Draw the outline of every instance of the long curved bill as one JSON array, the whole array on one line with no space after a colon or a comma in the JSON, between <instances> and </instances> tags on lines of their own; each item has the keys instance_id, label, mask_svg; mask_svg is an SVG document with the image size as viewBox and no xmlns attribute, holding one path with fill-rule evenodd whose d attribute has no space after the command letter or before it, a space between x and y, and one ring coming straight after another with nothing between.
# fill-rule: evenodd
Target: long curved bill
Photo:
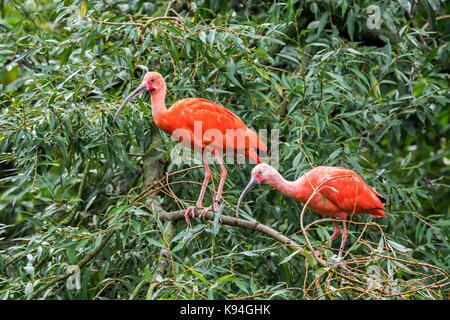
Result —
<instances>
[{"instance_id":1,"label":"long curved bill","mask_svg":"<svg viewBox=\"0 0 450 320\"><path fill-rule=\"evenodd\" d=\"M245 196L254 186L258 184L258 182L256 178L252 177L250 181L243 191L238 201L238 203L236 209L236 217L238 217L239 213L239 208L242 201Z\"/></svg>"},{"instance_id":2,"label":"long curved bill","mask_svg":"<svg viewBox=\"0 0 450 320\"><path fill-rule=\"evenodd\" d=\"M146 84L144 83L139 86L132 92L131 92L128 96L123 102L115 114L113 122L115 124L116 121L119 116L122 109L131 101L137 96L147 90Z\"/></svg>"}]
</instances>

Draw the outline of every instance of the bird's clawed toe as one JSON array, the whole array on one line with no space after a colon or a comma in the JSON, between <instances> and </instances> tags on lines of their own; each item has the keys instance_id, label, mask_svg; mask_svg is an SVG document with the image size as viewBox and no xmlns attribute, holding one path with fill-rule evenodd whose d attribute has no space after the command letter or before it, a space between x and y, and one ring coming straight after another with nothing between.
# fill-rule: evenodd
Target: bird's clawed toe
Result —
<instances>
[{"instance_id":1,"label":"bird's clawed toe","mask_svg":"<svg viewBox=\"0 0 450 320\"><path fill-rule=\"evenodd\" d=\"M335 266L341 267L344 271L350 272L350 270L348 269L343 261L343 258L340 253L338 256L336 256L334 255L331 259L332 265Z\"/></svg>"},{"instance_id":2,"label":"bird's clawed toe","mask_svg":"<svg viewBox=\"0 0 450 320\"><path fill-rule=\"evenodd\" d=\"M313 255L311 251L308 251L308 254L311 256L315 256L321 259L323 258L323 256L322 252L321 252L317 250L315 250ZM305 259L305 268L308 269L309 264L307 259Z\"/></svg>"},{"instance_id":3,"label":"bird's clawed toe","mask_svg":"<svg viewBox=\"0 0 450 320\"><path fill-rule=\"evenodd\" d=\"M199 216L199 218L202 218L205 213L212 208L210 207L205 207L207 208L202 208L201 212Z\"/></svg>"},{"instance_id":4,"label":"bird's clawed toe","mask_svg":"<svg viewBox=\"0 0 450 320\"><path fill-rule=\"evenodd\" d=\"M189 213L191 213L193 219L195 216L195 210L198 208L194 206L191 206L187 208L185 213L184 216L187 223L189 224L190 220L189 222Z\"/></svg>"},{"instance_id":5,"label":"bird's clawed toe","mask_svg":"<svg viewBox=\"0 0 450 320\"><path fill-rule=\"evenodd\" d=\"M216 212L220 209L219 208L220 205L218 200L215 200L213 205L214 211L215 212Z\"/></svg>"},{"instance_id":6,"label":"bird's clawed toe","mask_svg":"<svg viewBox=\"0 0 450 320\"><path fill-rule=\"evenodd\" d=\"M191 212L192 218L195 218L196 210L201 210L200 215L199 213L198 218L202 218L206 212L212 209L212 207L211 206L207 207L195 206L191 206L187 208L184 216L185 216L186 221L189 225L189 215ZM218 203L217 206L217 210L216 208L216 204L214 204L214 210L217 211L218 209Z\"/></svg>"}]
</instances>

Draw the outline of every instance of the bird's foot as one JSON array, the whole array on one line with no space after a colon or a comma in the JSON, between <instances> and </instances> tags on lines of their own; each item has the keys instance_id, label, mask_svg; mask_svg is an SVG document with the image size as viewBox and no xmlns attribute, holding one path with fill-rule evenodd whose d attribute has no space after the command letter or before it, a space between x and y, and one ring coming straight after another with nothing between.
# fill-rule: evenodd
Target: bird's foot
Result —
<instances>
[{"instance_id":1,"label":"bird's foot","mask_svg":"<svg viewBox=\"0 0 450 320\"><path fill-rule=\"evenodd\" d=\"M193 219L195 216L195 214L197 209L201 209L201 211L199 215L198 214L198 218L202 218L204 214L212 208L211 206L207 207L197 206L191 206L186 209L185 216L186 221L189 225L189 213L191 213ZM217 209L214 210L217 211Z\"/></svg>"},{"instance_id":2,"label":"bird's foot","mask_svg":"<svg viewBox=\"0 0 450 320\"><path fill-rule=\"evenodd\" d=\"M320 258L321 260L323 257L323 256L322 252L315 250L314 252L316 257ZM305 259L305 267L307 271L309 264L307 259ZM312 251L308 251L308 254L311 256L315 256L310 252Z\"/></svg>"},{"instance_id":3,"label":"bird's foot","mask_svg":"<svg viewBox=\"0 0 450 320\"><path fill-rule=\"evenodd\" d=\"M220 206L219 200L214 200L213 209L214 207L214 212L217 212L219 209L219 204Z\"/></svg>"},{"instance_id":4,"label":"bird's foot","mask_svg":"<svg viewBox=\"0 0 450 320\"><path fill-rule=\"evenodd\" d=\"M199 216L199 218L202 218L204 214L208 211L213 209L214 212L217 212L219 209L219 204L218 200L215 200L213 206L208 206L210 207L203 208Z\"/></svg>"},{"instance_id":5,"label":"bird's foot","mask_svg":"<svg viewBox=\"0 0 450 320\"><path fill-rule=\"evenodd\" d=\"M204 209L203 207L199 216L199 218L202 218L205 213L211 209L211 206L205 208Z\"/></svg>"},{"instance_id":6,"label":"bird's foot","mask_svg":"<svg viewBox=\"0 0 450 320\"><path fill-rule=\"evenodd\" d=\"M348 269L343 261L343 258L340 253L338 256L335 255L331 257L331 262L333 266L337 266L341 267L344 271L350 272L350 270Z\"/></svg>"},{"instance_id":7,"label":"bird's foot","mask_svg":"<svg viewBox=\"0 0 450 320\"><path fill-rule=\"evenodd\" d=\"M201 211L198 217L201 218L205 215L204 214L213 208L215 213L216 212L219 210L219 204L218 200L215 200L213 206L206 207L198 206L191 206L187 208L184 216L187 223L189 224L189 213L191 213L193 219L195 216L195 214L197 209L201 209Z\"/></svg>"},{"instance_id":8,"label":"bird's foot","mask_svg":"<svg viewBox=\"0 0 450 320\"><path fill-rule=\"evenodd\" d=\"M189 222L189 213L191 213L193 219L195 216L195 212L197 209L198 208L194 206L190 206L186 209L185 216L184 214L186 222L189 224L190 220Z\"/></svg>"}]
</instances>

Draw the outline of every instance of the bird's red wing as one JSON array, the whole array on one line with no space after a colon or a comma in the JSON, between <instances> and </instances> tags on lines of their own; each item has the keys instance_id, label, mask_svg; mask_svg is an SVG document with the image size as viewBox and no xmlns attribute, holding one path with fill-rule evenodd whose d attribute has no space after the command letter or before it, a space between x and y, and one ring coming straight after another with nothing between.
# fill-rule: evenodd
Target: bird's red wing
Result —
<instances>
[{"instance_id":1,"label":"bird's red wing","mask_svg":"<svg viewBox=\"0 0 450 320\"><path fill-rule=\"evenodd\" d=\"M251 148L255 148L264 151L268 150L258 135L246 126L240 118L224 107L208 100L197 98L183 99L174 104L169 110L171 114L174 114L174 125L187 128L202 140L204 145L210 145L216 148L232 148L242 150L247 150Z\"/></svg>"},{"instance_id":2,"label":"bird's red wing","mask_svg":"<svg viewBox=\"0 0 450 320\"><path fill-rule=\"evenodd\" d=\"M384 206L378 196L382 196L367 186L361 177L354 172L348 169L337 167L319 167L314 169L314 175L309 179L314 180L313 186L317 187L324 182L321 188L320 194L344 212L351 213L355 210L355 213L366 213L377 217L384 216Z\"/></svg>"}]
</instances>

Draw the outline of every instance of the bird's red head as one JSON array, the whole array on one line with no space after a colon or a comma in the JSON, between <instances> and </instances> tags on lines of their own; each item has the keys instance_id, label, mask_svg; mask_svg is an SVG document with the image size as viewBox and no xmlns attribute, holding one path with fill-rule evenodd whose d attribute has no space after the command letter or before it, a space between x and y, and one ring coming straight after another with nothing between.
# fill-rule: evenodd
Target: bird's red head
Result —
<instances>
[{"instance_id":1,"label":"bird's red head","mask_svg":"<svg viewBox=\"0 0 450 320\"><path fill-rule=\"evenodd\" d=\"M265 163L260 163L253 168L250 181L243 191L238 201L236 209L236 216L238 216L240 204L245 196L255 185L263 183L267 184L271 183L273 177L277 176L277 170L271 166Z\"/></svg>"},{"instance_id":2,"label":"bird's red head","mask_svg":"<svg viewBox=\"0 0 450 320\"><path fill-rule=\"evenodd\" d=\"M152 71L147 73L144 77L144 79L140 86L139 86L129 94L127 98L123 102L115 114L113 122L115 123L121 111L124 107L127 104L131 101L137 96L146 92L151 91L152 95L163 90L165 93L165 82L161 74Z\"/></svg>"},{"instance_id":3,"label":"bird's red head","mask_svg":"<svg viewBox=\"0 0 450 320\"><path fill-rule=\"evenodd\" d=\"M277 171L273 167L265 163L263 163L256 165L253 169L251 175L252 178L256 180L258 184L265 183L267 183L269 179L277 173Z\"/></svg>"},{"instance_id":4,"label":"bird's red head","mask_svg":"<svg viewBox=\"0 0 450 320\"><path fill-rule=\"evenodd\" d=\"M146 86L146 90L149 91L155 91L163 87L165 87L165 82L161 74L160 73L151 71L153 72L148 72L144 77L143 84L147 85Z\"/></svg>"}]
</instances>

